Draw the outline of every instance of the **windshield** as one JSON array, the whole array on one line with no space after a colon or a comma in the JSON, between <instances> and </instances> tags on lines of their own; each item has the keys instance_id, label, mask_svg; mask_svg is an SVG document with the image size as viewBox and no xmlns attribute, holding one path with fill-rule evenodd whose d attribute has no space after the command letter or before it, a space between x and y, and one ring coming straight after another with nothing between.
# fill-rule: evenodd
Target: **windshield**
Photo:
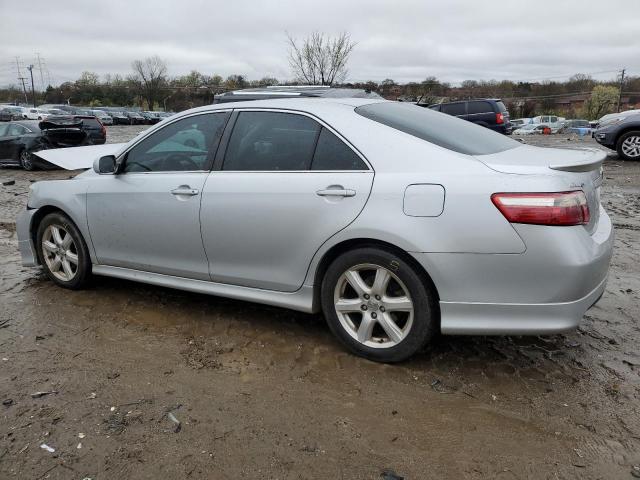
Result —
<instances>
[{"instance_id":1,"label":"windshield","mask_svg":"<svg viewBox=\"0 0 640 480\"><path fill-rule=\"evenodd\" d=\"M503 135L461 119L425 108L404 103L390 102L383 102L366 105L356 108L356 113L377 122L450 150L469 155L483 155L496 153L518 147L520 143Z\"/></svg>"}]
</instances>

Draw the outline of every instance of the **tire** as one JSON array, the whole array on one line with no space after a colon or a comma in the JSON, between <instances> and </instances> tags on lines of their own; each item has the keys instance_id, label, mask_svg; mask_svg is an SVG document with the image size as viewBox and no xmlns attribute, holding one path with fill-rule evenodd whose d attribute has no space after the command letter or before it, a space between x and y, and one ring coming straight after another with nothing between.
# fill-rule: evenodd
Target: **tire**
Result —
<instances>
[{"instance_id":1,"label":"tire","mask_svg":"<svg viewBox=\"0 0 640 480\"><path fill-rule=\"evenodd\" d=\"M19 156L20 164L23 169L27 171L31 171L35 170L35 166L33 164L32 154L25 149L24 149L20 152Z\"/></svg>"},{"instance_id":2,"label":"tire","mask_svg":"<svg viewBox=\"0 0 640 480\"><path fill-rule=\"evenodd\" d=\"M321 285L321 302L324 315L332 332L351 352L368 359L379 362L397 362L407 359L421 349L436 333L438 324L436 295L432 287L428 286L410 264L401 256L378 247L365 247L349 251L336 258L327 269Z\"/></svg>"},{"instance_id":3,"label":"tire","mask_svg":"<svg viewBox=\"0 0 640 480\"><path fill-rule=\"evenodd\" d=\"M43 218L38 227L36 239L36 248L39 259L47 275L53 282L62 287L75 290L81 289L87 285L91 278L91 261L86 244L80 232L73 222L64 214L60 212L55 212L47 215ZM57 229L58 235L53 232Z\"/></svg>"},{"instance_id":4,"label":"tire","mask_svg":"<svg viewBox=\"0 0 640 480\"><path fill-rule=\"evenodd\" d=\"M638 130L626 132L620 136L616 144L616 149L619 157L625 160L640 160L640 131Z\"/></svg>"}]
</instances>

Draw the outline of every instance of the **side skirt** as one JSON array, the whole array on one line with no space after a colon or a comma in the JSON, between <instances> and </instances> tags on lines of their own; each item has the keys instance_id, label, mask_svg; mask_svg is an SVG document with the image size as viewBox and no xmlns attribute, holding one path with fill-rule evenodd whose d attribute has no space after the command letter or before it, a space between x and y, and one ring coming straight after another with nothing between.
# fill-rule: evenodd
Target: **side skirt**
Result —
<instances>
[{"instance_id":1,"label":"side skirt","mask_svg":"<svg viewBox=\"0 0 640 480\"><path fill-rule=\"evenodd\" d=\"M188 291L271 305L295 310L307 313L312 313L313 297L313 287L305 285L295 292L290 293L266 290L248 287L224 284L154 273L103 265L93 265L92 270L93 274L118 278Z\"/></svg>"}]
</instances>

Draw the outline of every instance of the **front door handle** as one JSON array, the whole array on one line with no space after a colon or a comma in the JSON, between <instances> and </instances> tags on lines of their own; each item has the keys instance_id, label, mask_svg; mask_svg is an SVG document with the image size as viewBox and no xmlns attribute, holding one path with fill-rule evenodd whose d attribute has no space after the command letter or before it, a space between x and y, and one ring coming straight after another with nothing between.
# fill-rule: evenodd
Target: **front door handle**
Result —
<instances>
[{"instance_id":1,"label":"front door handle","mask_svg":"<svg viewBox=\"0 0 640 480\"><path fill-rule=\"evenodd\" d=\"M171 194L175 195L190 196L194 196L198 194L199 193L199 189L194 189L187 185L182 185L172 190L171 189Z\"/></svg>"},{"instance_id":2,"label":"front door handle","mask_svg":"<svg viewBox=\"0 0 640 480\"><path fill-rule=\"evenodd\" d=\"M324 189L316 191L316 195L325 197L330 196L349 197L353 197L356 195L356 191L351 189L347 189L341 188L340 189L334 188L327 188L329 189Z\"/></svg>"}]
</instances>

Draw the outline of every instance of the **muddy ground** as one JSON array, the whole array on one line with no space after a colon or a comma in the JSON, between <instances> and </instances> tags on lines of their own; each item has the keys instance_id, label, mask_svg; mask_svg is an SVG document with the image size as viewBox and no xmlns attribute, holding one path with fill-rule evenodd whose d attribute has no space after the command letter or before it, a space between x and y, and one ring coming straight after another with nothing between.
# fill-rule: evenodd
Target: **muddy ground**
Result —
<instances>
[{"instance_id":1,"label":"muddy ground","mask_svg":"<svg viewBox=\"0 0 640 480\"><path fill-rule=\"evenodd\" d=\"M99 277L90 290L75 292L54 287L37 269L20 267L15 231L15 213L24 207L30 181L69 176L67 172L25 172L13 169L0 170L1 181L15 179L15 185L0 186L0 425L0 478L41 479L134 479L185 478L370 479L403 477L407 479L465 478L518 479L625 479L640 475L640 355L638 351L640 307L640 162L624 162L611 155L605 164L605 181L602 198L616 226L616 248L606 295L586 315L577 332L547 337L442 337L420 355L400 365L380 365L347 354L331 336L321 317L270 307ZM532 143L570 147L594 145L591 139L561 136L526 139ZM127 140L141 128L111 127L110 141ZM35 392L53 392L34 399ZM40 448L45 443L56 451Z\"/></svg>"}]
</instances>

